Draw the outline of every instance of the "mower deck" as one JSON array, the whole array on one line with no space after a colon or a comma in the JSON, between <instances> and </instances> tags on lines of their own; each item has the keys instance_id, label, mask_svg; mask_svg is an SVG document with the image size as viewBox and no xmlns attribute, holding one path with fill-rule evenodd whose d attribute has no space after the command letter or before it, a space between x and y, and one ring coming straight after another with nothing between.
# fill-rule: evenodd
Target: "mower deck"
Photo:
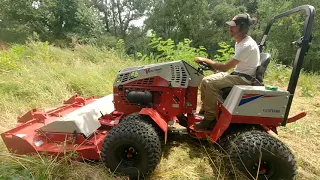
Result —
<instances>
[{"instance_id":1,"label":"mower deck","mask_svg":"<svg viewBox=\"0 0 320 180\"><path fill-rule=\"evenodd\" d=\"M106 136L107 136L110 129L118 124L123 114L113 110L113 107L106 107L108 103L112 103L112 99L108 96L99 99L87 98L88 99L80 98L77 95L64 102L64 105L58 107L45 112L41 112L37 109L33 109L18 119L18 123L17 127L1 134L3 140L10 152L18 154L30 154L45 153L53 155L65 155L65 153L73 153L77 152L78 156L77 159L82 159L99 160L101 147ZM99 127L91 125L99 124ZM104 108L100 110L97 106ZM96 112L91 109L99 110ZM87 126L88 123L92 126Z\"/></svg>"}]
</instances>

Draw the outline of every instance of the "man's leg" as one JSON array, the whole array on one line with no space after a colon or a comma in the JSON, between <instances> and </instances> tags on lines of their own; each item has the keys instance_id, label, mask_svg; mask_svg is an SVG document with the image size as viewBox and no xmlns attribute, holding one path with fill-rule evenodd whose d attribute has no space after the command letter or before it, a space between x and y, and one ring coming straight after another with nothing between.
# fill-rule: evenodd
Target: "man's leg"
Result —
<instances>
[{"instance_id":1,"label":"man's leg","mask_svg":"<svg viewBox=\"0 0 320 180\"><path fill-rule=\"evenodd\" d=\"M204 103L206 88L207 84L211 82L210 81L214 80L215 79L220 76L222 75L217 74L213 74L208 76L207 76L202 79L200 86L201 98L200 96L201 101L201 103L200 101L201 107L199 113L200 114L204 114L205 110L204 109Z\"/></svg>"},{"instance_id":2,"label":"man's leg","mask_svg":"<svg viewBox=\"0 0 320 180\"><path fill-rule=\"evenodd\" d=\"M213 128L209 126L214 123L211 121L215 120L216 114L215 110L216 108L217 101L217 97L219 94L221 89L226 87L230 87L234 85L249 85L250 83L249 81L245 80L238 76L234 75L230 75L226 73L218 73L210 79L207 79L205 85L204 93L203 106L205 112L204 115L204 121L198 124L195 124L195 128L199 129L208 128L206 127Z\"/></svg>"}]
</instances>

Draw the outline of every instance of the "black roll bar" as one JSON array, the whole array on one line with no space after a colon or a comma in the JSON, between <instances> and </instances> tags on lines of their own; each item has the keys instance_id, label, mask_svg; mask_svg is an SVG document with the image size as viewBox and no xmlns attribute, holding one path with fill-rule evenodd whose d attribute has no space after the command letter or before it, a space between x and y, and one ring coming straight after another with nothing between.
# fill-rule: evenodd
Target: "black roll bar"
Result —
<instances>
[{"instance_id":1,"label":"black roll bar","mask_svg":"<svg viewBox=\"0 0 320 180\"><path fill-rule=\"evenodd\" d=\"M299 40L295 42L298 47L291 76L289 82L287 90L290 94L283 121L282 121L281 125L284 126L287 124L288 117L290 110L292 104L293 98L297 84L305 55L307 55L307 53L309 49L312 38L312 28L314 20L315 13L315 9L313 6L309 5L302 5L273 17L269 23L266 28L262 39L259 45L260 51L261 53L265 45L266 39L273 23L278 19L299 13L303 12L304 11L306 15L304 27L303 31L302 36Z\"/></svg>"}]
</instances>

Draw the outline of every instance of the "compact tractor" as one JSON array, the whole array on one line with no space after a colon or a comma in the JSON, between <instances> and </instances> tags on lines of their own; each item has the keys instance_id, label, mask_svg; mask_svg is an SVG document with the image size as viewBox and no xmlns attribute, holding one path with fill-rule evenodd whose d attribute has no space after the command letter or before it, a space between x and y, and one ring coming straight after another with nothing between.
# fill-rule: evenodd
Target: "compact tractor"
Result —
<instances>
[{"instance_id":1,"label":"compact tractor","mask_svg":"<svg viewBox=\"0 0 320 180\"><path fill-rule=\"evenodd\" d=\"M269 132L277 133L277 127L296 121L307 114L302 112L292 117L288 117L304 57L308 51L312 37L311 34L315 11L313 6L303 5L273 17L266 29L262 40L259 44L261 53L261 66L257 68L256 75L251 86L238 85L228 88L224 88L216 106L217 115L214 130L195 130L194 124L201 121L203 117L196 115L198 88L204 75L202 71L210 68L205 64L199 64L198 69L183 60L148 65L123 69L118 74L113 85L113 93L104 97L98 98L93 97L85 98L75 95L66 101L60 106L43 112L36 108L19 117L16 127L1 134L3 141L10 152L18 154L26 154L45 153L51 155L63 155L69 152L77 154L74 158L81 160L100 160L113 172L126 175L133 178L144 176L154 171L161 158L161 149L162 143L166 143L169 130L172 124L177 123L185 127L189 135L195 138L208 140L214 143L219 142L229 155L233 165L249 177L256 177L257 173L260 179L293 179L296 174L296 163L293 155L289 149ZM273 23L278 19L299 12L305 12L306 16L303 34L301 38L295 42L298 48L291 77L287 90L269 88L263 84L263 77L271 58L270 54L263 52L269 31Z\"/></svg>"}]
</instances>

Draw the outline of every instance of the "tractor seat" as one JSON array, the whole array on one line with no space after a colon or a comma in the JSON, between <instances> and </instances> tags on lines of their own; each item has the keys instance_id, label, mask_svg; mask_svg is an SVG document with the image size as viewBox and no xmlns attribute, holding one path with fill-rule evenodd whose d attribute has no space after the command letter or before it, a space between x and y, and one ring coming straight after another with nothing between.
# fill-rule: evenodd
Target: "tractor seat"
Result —
<instances>
[{"instance_id":1,"label":"tractor seat","mask_svg":"<svg viewBox=\"0 0 320 180\"><path fill-rule=\"evenodd\" d=\"M268 53L260 53L260 62L261 62L260 66L257 67L256 71L256 75L252 82L251 81L251 85L256 86L262 86L264 85L263 82L264 77L267 67L269 64L271 59L271 55ZM232 87L221 88L222 94L222 98L225 99L226 99L232 89Z\"/></svg>"}]
</instances>

